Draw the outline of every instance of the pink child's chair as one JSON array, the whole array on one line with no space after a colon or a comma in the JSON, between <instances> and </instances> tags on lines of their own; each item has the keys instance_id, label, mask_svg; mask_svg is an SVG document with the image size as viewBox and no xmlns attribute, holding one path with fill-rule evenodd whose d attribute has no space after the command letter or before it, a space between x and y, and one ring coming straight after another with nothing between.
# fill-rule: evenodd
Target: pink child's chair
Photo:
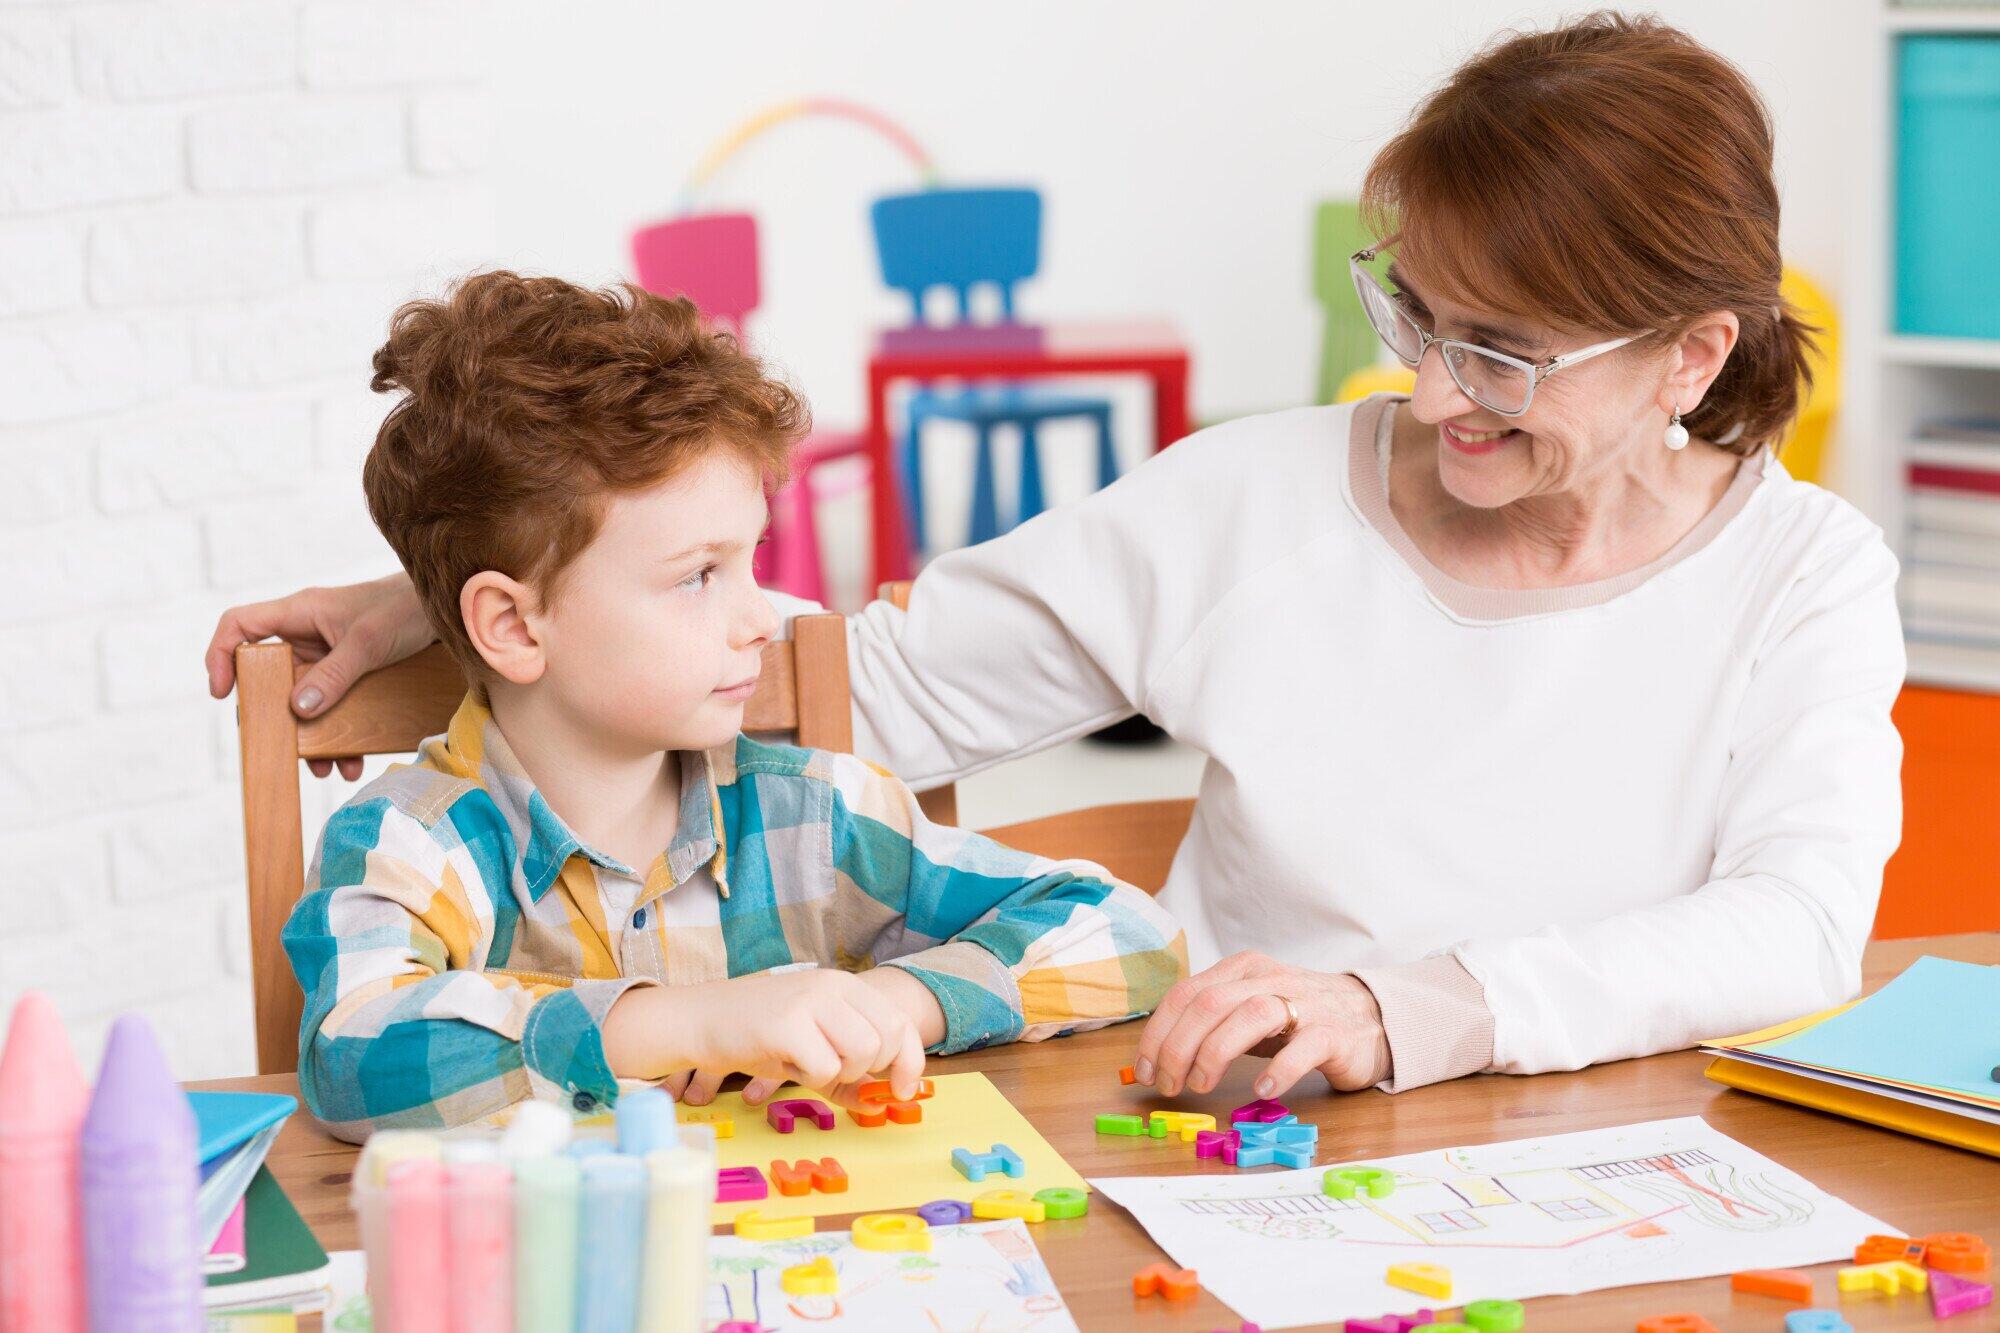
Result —
<instances>
[{"instance_id":1,"label":"pink child's chair","mask_svg":"<svg viewBox=\"0 0 2000 1333\"><path fill-rule=\"evenodd\" d=\"M748 213L690 215L646 226L633 233L631 244L640 286L664 296L686 295L710 320L726 326L740 338L761 297L759 253L756 219ZM823 603L827 600L815 517L816 492L812 474L821 464L863 453L866 444L861 433L816 431L796 450L791 481L771 496L770 538L757 564L761 585Z\"/></svg>"}]
</instances>

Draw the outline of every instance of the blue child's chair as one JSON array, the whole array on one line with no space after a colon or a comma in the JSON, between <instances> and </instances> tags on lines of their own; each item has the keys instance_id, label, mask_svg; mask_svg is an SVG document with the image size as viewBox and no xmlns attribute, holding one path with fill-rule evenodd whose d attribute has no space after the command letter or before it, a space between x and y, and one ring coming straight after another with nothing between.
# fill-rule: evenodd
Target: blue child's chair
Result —
<instances>
[{"instance_id":1,"label":"blue child's chair","mask_svg":"<svg viewBox=\"0 0 2000 1333\"><path fill-rule=\"evenodd\" d=\"M872 223L885 284L910 295L914 323L923 324L926 292L941 285L955 293L957 321L970 323L970 290L984 283L997 286L1004 320L1015 318L1014 284L1034 275L1039 265L1041 198L1037 190L1021 188L937 189L879 199L871 208ZM1043 421L1083 417L1097 424L1099 486L1109 485L1118 476L1109 399L1006 383L951 389L923 387L910 399L901 450L913 542L920 555L926 549L920 441L924 424L931 419L959 420L975 427L977 442L969 540L976 544L1001 533L992 449L994 427L1010 422L1018 427L1022 437L1018 522L1027 521L1045 507L1037 431Z\"/></svg>"}]
</instances>

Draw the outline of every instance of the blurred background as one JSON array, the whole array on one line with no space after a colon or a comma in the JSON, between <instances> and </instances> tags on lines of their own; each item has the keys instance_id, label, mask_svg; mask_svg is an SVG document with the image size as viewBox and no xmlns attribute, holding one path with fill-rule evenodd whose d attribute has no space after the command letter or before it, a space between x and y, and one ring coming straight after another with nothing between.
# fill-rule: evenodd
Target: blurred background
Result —
<instances>
[{"instance_id":1,"label":"blurred background","mask_svg":"<svg viewBox=\"0 0 2000 1333\"><path fill-rule=\"evenodd\" d=\"M1430 85L1502 29L1557 21L1576 7L1472 0L1361 4L1027 3L973 9L885 0L745 5L337 0L87 0L0 4L0 880L0 1006L31 985L55 995L89 1059L109 1015L137 1008L157 1021L186 1079L252 1068L234 711L206 698L200 652L224 606L394 568L361 503L358 469L387 403L367 391L367 360L397 303L496 264L594 283L642 278L726 315L812 399L821 431L803 487L780 506L769 582L851 609L884 577L1101 485L1189 427L1386 384L1338 269L1364 164ZM1946 921L1920 905L1883 928L1998 926L1989 811L2000 760L2000 526L1987 483L2000 477L2000 357L1990 200L2000 196L2000 10L1860 0L1674 0L1648 7L1744 66L1775 113L1791 292L1838 338L1788 463L1861 503L1911 558L1916 683L1902 715L1913 762L1911 845L1891 872L1965 884ZM984 774L961 788L964 822L982 826L1097 800L1193 792L1201 759L1176 747L1081 744ZM1023 329L993 328L997 295L982 289L964 327L947 292L932 290L923 331L897 281L952 284L1002 278ZM307 837L349 788L309 783ZM956 374L1012 377L1006 390L964 391Z\"/></svg>"}]
</instances>

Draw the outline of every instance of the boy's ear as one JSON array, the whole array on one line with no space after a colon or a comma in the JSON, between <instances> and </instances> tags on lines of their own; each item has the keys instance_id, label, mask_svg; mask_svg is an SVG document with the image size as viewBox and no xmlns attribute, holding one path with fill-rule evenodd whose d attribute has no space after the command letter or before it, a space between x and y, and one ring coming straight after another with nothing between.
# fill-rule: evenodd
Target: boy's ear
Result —
<instances>
[{"instance_id":1,"label":"boy's ear","mask_svg":"<svg viewBox=\"0 0 2000 1333\"><path fill-rule=\"evenodd\" d=\"M546 668L546 659L537 634L538 600L530 587L498 571L486 570L472 575L461 588L460 605L461 619L470 641L490 669L510 683L525 685L538 680Z\"/></svg>"}]
</instances>

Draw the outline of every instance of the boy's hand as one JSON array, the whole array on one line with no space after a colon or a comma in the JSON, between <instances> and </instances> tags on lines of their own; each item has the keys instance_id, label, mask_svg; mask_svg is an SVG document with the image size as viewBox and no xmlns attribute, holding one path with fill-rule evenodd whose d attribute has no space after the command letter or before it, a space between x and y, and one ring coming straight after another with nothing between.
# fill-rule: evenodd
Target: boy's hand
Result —
<instances>
[{"instance_id":1,"label":"boy's hand","mask_svg":"<svg viewBox=\"0 0 2000 1333\"><path fill-rule=\"evenodd\" d=\"M874 990L906 1014L914 1026L921 1046L928 1047L944 1040L946 1019L930 990L908 972L897 968L876 968L856 975L854 979ZM659 1085L678 1101L691 1106L703 1106L712 1102L724 1081L737 1070L719 1066L709 1066L672 1074ZM786 1080L772 1077L752 1077L741 1093L746 1105L759 1106L777 1092ZM853 1095L858 1084L848 1083L827 1091L840 1105L857 1106Z\"/></svg>"},{"instance_id":2,"label":"boy's hand","mask_svg":"<svg viewBox=\"0 0 2000 1333\"><path fill-rule=\"evenodd\" d=\"M923 1043L918 1024L894 990L841 971L813 968L747 977L689 987L648 987L629 992L614 1005L604 1024L604 1042L613 1070L621 1076L655 1078L667 1071L692 1067L698 1071L688 1082L706 1102L727 1071L741 1070L760 1080L789 1080L830 1095L871 1077L887 1077L898 1096L912 1096L923 1071Z\"/></svg>"}]
</instances>

